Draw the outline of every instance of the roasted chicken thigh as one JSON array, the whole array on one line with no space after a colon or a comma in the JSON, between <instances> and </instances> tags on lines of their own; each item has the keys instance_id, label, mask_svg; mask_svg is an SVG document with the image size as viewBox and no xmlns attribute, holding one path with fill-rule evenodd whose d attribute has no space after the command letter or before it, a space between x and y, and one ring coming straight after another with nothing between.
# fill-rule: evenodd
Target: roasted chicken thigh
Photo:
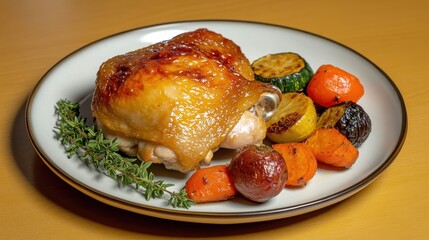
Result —
<instances>
[{"instance_id":1,"label":"roasted chicken thigh","mask_svg":"<svg viewBox=\"0 0 429 240\"><path fill-rule=\"evenodd\" d=\"M266 133L264 118L275 110L282 95L270 85L253 80L253 73L248 60L235 43L219 34L205 29L199 29L195 31L184 33L173 38L141 49L111 58L101 65L97 75L96 86L92 103L92 111L97 125L108 138L115 138L119 141L122 151L130 155L134 155L143 161L150 161L164 164L167 168L186 172L197 168L203 162L209 163L213 153L218 147L238 148L248 144L262 142Z\"/></svg>"}]
</instances>

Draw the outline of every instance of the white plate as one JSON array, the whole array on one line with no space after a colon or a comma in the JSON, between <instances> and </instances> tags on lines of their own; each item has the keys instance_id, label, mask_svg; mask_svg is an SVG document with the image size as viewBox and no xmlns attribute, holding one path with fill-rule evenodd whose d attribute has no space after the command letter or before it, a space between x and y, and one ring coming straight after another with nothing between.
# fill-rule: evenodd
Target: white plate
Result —
<instances>
[{"instance_id":1,"label":"white plate","mask_svg":"<svg viewBox=\"0 0 429 240\"><path fill-rule=\"evenodd\" d=\"M167 219L194 222L229 224L262 221L283 218L301 214L325 207L350 197L376 179L392 162L402 146L406 134L407 124L405 105L399 91L390 78L374 64L358 53L334 41L309 33L290 28L259 23L231 21L192 21L158 25L136 29L110 36L85 46L64 58L45 74L34 89L28 101L26 118L29 135L36 150L44 161L59 177L86 194L105 203L134 212ZM82 103L82 112L89 112L89 99L84 98L94 90L96 74L101 63L111 57L171 38L175 35L198 28L207 28L223 35L238 44L250 61L269 53L292 51L298 53L305 58L315 71L322 64L333 64L354 74L361 80L366 92L360 103L372 119L372 131L366 142L361 146L359 159L351 169L340 171L332 171L319 169L316 175L307 186L301 189L286 189L278 196L263 204L255 204L240 198L230 201L216 203L195 205L189 209L173 208L166 205L167 199L159 199L147 201L139 193L127 188L120 188L114 180L83 165L79 159L75 158L68 159L61 144L54 138L53 128L55 124L54 106L59 99L66 99ZM167 171L155 166L154 170L159 178L175 184L174 190L179 190L184 184L188 176ZM230 156L226 153L217 155L216 163L227 161Z\"/></svg>"}]
</instances>

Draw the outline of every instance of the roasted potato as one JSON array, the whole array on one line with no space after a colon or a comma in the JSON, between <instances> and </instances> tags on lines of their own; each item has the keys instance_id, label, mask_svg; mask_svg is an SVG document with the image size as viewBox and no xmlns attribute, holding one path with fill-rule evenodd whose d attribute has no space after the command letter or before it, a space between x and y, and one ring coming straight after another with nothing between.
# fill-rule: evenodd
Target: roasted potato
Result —
<instances>
[{"instance_id":1,"label":"roasted potato","mask_svg":"<svg viewBox=\"0 0 429 240\"><path fill-rule=\"evenodd\" d=\"M287 178L287 166L282 156L272 148L266 145L248 145L240 150L232 159L229 166L231 176L236 190L245 197L256 202L264 202L279 194L285 186Z\"/></svg>"}]
</instances>

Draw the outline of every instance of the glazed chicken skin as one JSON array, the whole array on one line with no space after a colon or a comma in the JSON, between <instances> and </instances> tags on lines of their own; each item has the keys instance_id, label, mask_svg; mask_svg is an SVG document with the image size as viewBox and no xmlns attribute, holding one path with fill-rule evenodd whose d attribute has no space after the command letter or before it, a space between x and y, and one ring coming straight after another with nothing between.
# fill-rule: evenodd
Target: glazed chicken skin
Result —
<instances>
[{"instance_id":1,"label":"glazed chicken skin","mask_svg":"<svg viewBox=\"0 0 429 240\"><path fill-rule=\"evenodd\" d=\"M209 162L215 150L219 147L236 148L249 144L261 142L265 136L264 107L268 106L269 111L274 111L281 95L278 90L269 85L253 80L253 72L247 59L236 44L220 35L206 29L199 29L192 32L184 33L166 41L111 58L102 64L97 74L96 87L93 97L92 110L97 125L108 138L116 138L119 142L122 151L137 157L141 160L164 164L167 168L186 172L196 169L203 162ZM268 103L263 99L270 99Z\"/></svg>"}]
</instances>

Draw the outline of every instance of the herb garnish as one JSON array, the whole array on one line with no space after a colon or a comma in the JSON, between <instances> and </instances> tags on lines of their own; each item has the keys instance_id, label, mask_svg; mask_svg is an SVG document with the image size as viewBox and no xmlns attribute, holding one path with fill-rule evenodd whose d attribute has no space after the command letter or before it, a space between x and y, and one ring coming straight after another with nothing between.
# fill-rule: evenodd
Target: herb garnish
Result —
<instances>
[{"instance_id":1,"label":"herb garnish","mask_svg":"<svg viewBox=\"0 0 429 240\"><path fill-rule=\"evenodd\" d=\"M54 129L57 138L65 148L68 157L76 155L84 162L89 165L94 167L99 171L104 173L115 180L120 184L124 186L132 186L134 189L143 194L146 200L162 197L166 193L170 195L168 204L174 207L188 208L196 202L188 198L184 187L179 193L166 189L174 185L160 180L155 180L154 173L147 171L152 162L141 162L135 158L125 157L119 153L118 141L106 139L101 131L91 126L86 125L86 119L81 118L79 111L80 105L64 99L57 102L55 112L58 118Z\"/></svg>"}]
</instances>

